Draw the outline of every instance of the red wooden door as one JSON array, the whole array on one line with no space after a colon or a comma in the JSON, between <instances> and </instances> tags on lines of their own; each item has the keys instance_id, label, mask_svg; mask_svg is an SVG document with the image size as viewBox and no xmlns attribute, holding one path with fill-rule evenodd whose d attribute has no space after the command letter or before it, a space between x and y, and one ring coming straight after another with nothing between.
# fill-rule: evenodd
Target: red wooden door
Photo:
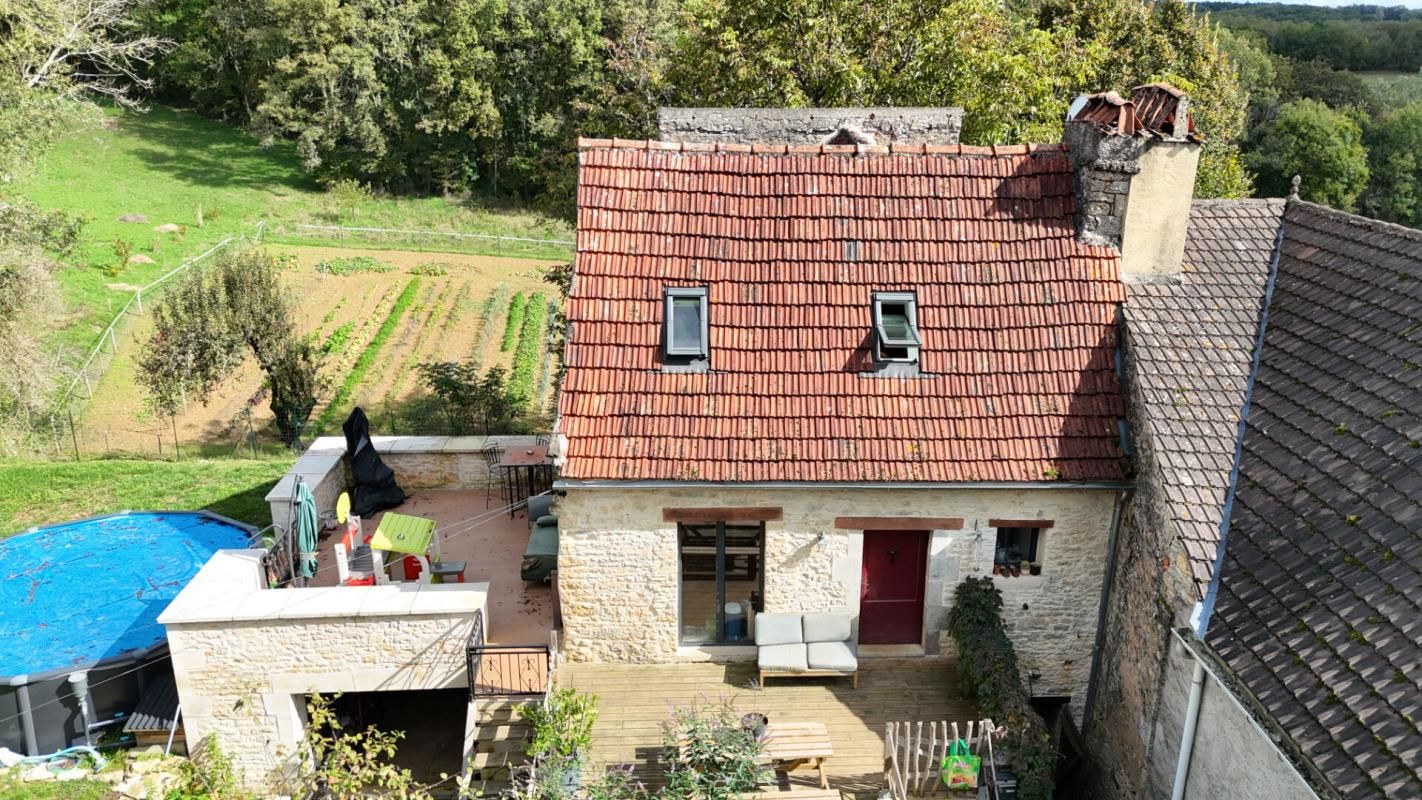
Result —
<instances>
[{"instance_id":1,"label":"red wooden door","mask_svg":"<svg viewBox=\"0 0 1422 800\"><path fill-rule=\"evenodd\" d=\"M921 644L929 531L867 531L864 536L859 635L860 644Z\"/></svg>"}]
</instances>

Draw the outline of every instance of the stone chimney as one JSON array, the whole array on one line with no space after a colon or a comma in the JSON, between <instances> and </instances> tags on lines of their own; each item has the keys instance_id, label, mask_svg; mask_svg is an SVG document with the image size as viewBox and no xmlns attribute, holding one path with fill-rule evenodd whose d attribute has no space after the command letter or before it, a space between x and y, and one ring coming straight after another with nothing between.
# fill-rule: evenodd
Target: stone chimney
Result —
<instances>
[{"instance_id":1,"label":"stone chimney","mask_svg":"<svg viewBox=\"0 0 1422 800\"><path fill-rule=\"evenodd\" d=\"M1188 95L1172 86L1161 83L1135 87L1128 100L1113 92L1079 97L1069 113L1062 137L1078 177L1077 233L1084 242L1114 246L1120 250L1123 279L1135 282L1179 280L1201 140L1190 116Z\"/></svg>"},{"instance_id":2,"label":"stone chimney","mask_svg":"<svg viewBox=\"0 0 1422 800\"><path fill-rule=\"evenodd\" d=\"M957 107L802 108L702 108L660 107L658 111L659 136L663 141L700 143L707 142L790 144L958 144L964 110Z\"/></svg>"}]
</instances>

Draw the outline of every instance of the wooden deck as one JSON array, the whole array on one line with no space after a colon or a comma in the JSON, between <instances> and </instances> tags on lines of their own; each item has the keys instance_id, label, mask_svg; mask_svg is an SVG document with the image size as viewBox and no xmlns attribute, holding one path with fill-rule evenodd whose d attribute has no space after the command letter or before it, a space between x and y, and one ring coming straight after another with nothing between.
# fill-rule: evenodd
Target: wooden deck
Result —
<instances>
[{"instance_id":1,"label":"wooden deck","mask_svg":"<svg viewBox=\"0 0 1422 800\"><path fill-rule=\"evenodd\" d=\"M634 764L639 777L651 785L661 784L661 725L675 706L731 699L738 710L763 712L774 722L821 722L827 726L835 754L825 763L831 786L857 795L876 796L882 784L884 724L892 720L956 720L962 723L974 717L974 708L960 697L953 660L944 659L863 659L859 690L852 689L849 679L810 678L774 680L764 689L751 688L755 674L753 664L619 665L566 663L559 668L559 683L598 695L600 715L593 734L591 759L598 770L609 765ZM818 785L814 771L792 772L792 783L799 789Z\"/></svg>"}]
</instances>

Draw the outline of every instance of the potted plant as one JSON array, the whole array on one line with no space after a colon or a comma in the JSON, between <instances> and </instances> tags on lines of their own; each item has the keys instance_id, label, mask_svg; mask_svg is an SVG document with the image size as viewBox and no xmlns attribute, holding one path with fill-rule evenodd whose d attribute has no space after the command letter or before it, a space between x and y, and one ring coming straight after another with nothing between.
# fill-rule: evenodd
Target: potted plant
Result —
<instances>
[{"instance_id":1,"label":"potted plant","mask_svg":"<svg viewBox=\"0 0 1422 800\"><path fill-rule=\"evenodd\" d=\"M667 792L670 797L692 797L713 800L755 791L771 776L762 759L763 745L743 724L731 701L723 698L719 704L706 703L677 708L664 726L663 745L663 762L667 767Z\"/></svg>"},{"instance_id":2,"label":"potted plant","mask_svg":"<svg viewBox=\"0 0 1422 800\"><path fill-rule=\"evenodd\" d=\"M571 688L558 688L551 691L543 702L522 703L517 709L519 716L529 724L532 731L525 749L534 762L534 770L557 776L557 783L571 795L580 786L582 766L586 762L591 741L592 728L597 718L597 697Z\"/></svg>"},{"instance_id":3,"label":"potted plant","mask_svg":"<svg viewBox=\"0 0 1422 800\"><path fill-rule=\"evenodd\" d=\"M760 740L764 737L765 731L769 722L768 716L759 712L751 712L741 716L741 725L742 729L748 731L756 740Z\"/></svg>"}]
</instances>

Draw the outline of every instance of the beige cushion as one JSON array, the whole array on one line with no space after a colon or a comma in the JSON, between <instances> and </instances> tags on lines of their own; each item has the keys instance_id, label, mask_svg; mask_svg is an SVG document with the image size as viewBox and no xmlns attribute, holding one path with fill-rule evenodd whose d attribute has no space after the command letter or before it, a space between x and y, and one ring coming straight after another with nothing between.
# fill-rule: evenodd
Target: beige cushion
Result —
<instances>
[{"instance_id":1,"label":"beige cushion","mask_svg":"<svg viewBox=\"0 0 1422 800\"><path fill-rule=\"evenodd\" d=\"M807 662L810 669L844 672L849 673L857 671L857 659L854 651L849 644L842 642L819 642L807 644Z\"/></svg>"},{"instance_id":2,"label":"beige cushion","mask_svg":"<svg viewBox=\"0 0 1422 800\"><path fill-rule=\"evenodd\" d=\"M779 671L802 672L807 670L807 653L805 644L793 643L760 646L758 650L758 667L764 671Z\"/></svg>"},{"instance_id":3,"label":"beige cushion","mask_svg":"<svg viewBox=\"0 0 1422 800\"><path fill-rule=\"evenodd\" d=\"M838 612L828 613L807 613L803 615L803 641L808 643L823 642L843 642L850 639L850 619L848 613Z\"/></svg>"},{"instance_id":4,"label":"beige cushion","mask_svg":"<svg viewBox=\"0 0 1422 800\"><path fill-rule=\"evenodd\" d=\"M762 613L755 616L755 643L762 647L774 645L803 643L801 615L797 613Z\"/></svg>"}]
</instances>

